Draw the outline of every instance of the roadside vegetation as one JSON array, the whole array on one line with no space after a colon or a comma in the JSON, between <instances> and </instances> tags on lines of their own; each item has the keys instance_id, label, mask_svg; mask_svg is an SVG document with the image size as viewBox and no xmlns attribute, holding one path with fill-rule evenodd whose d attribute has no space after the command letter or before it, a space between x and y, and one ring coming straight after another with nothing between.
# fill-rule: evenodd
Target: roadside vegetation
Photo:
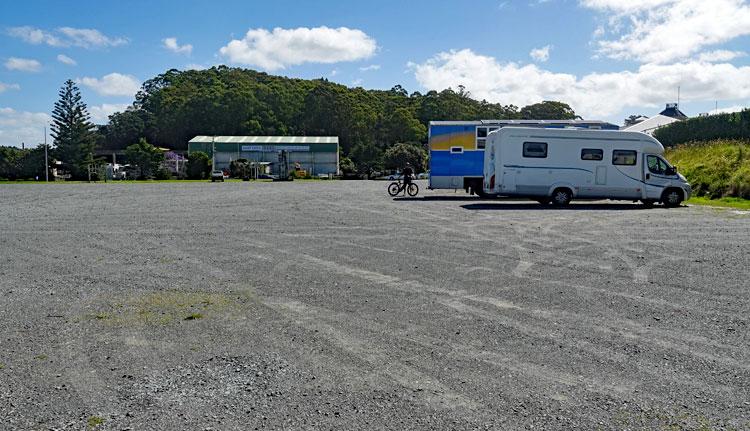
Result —
<instances>
[{"instance_id":1,"label":"roadside vegetation","mask_svg":"<svg viewBox=\"0 0 750 431\"><path fill-rule=\"evenodd\" d=\"M725 204L738 204L737 198L750 199L750 141L726 140L718 140L709 142L685 144L667 149L666 156L691 183L696 198L720 199L735 198L735 200L724 200Z\"/></svg>"},{"instance_id":2,"label":"roadside vegetation","mask_svg":"<svg viewBox=\"0 0 750 431\"><path fill-rule=\"evenodd\" d=\"M750 140L750 108L739 112L697 117L674 123L656 130L653 135L666 147L675 146L692 142L706 142L718 140Z\"/></svg>"}]
</instances>

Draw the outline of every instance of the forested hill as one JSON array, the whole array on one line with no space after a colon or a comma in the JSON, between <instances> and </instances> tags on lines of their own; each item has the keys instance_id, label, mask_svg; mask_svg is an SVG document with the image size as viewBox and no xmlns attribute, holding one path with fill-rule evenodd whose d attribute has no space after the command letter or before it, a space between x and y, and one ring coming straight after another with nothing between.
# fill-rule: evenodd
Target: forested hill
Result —
<instances>
[{"instance_id":1,"label":"forested hill","mask_svg":"<svg viewBox=\"0 0 750 431\"><path fill-rule=\"evenodd\" d=\"M464 89L409 93L399 85L387 91L348 87L325 80L303 80L270 75L252 70L219 66L207 70L169 71L145 82L130 109L110 116L110 123L101 128L100 147L107 149L122 149L144 137L152 144L178 150L186 149L187 141L196 135L324 135L339 136L343 152L355 159L371 159L385 148L397 142L426 142L427 122L434 120L507 119L512 118L543 119L573 119L576 115L567 104L556 102L545 102L522 108L474 100Z\"/></svg>"}]
</instances>

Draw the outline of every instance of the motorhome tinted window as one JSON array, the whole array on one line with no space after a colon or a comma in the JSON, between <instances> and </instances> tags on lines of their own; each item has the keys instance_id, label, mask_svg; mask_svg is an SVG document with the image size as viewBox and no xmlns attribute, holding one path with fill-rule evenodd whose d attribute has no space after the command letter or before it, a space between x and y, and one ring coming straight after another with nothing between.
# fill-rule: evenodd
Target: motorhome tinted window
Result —
<instances>
[{"instance_id":1,"label":"motorhome tinted window","mask_svg":"<svg viewBox=\"0 0 750 431\"><path fill-rule=\"evenodd\" d=\"M547 143L537 142L524 142L523 147L523 157L538 158L547 158Z\"/></svg>"},{"instance_id":2,"label":"motorhome tinted window","mask_svg":"<svg viewBox=\"0 0 750 431\"><path fill-rule=\"evenodd\" d=\"M598 161L603 160L603 150L599 149L582 149L581 154L581 159L584 160L591 160Z\"/></svg>"},{"instance_id":3,"label":"motorhome tinted window","mask_svg":"<svg viewBox=\"0 0 750 431\"><path fill-rule=\"evenodd\" d=\"M451 152L454 153L461 153L463 152L463 148L461 147L451 147Z\"/></svg>"},{"instance_id":4,"label":"motorhome tinted window","mask_svg":"<svg viewBox=\"0 0 750 431\"><path fill-rule=\"evenodd\" d=\"M614 150L613 152L612 165L636 165L637 155L636 151L626 150Z\"/></svg>"},{"instance_id":5,"label":"motorhome tinted window","mask_svg":"<svg viewBox=\"0 0 750 431\"><path fill-rule=\"evenodd\" d=\"M485 149L486 145L486 139L478 139L477 142L477 148L480 149Z\"/></svg>"},{"instance_id":6,"label":"motorhome tinted window","mask_svg":"<svg viewBox=\"0 0 750 431\"><path fill-rule=\"evenodd\" d=\"M477 127L477 137L480 138L486 138L488 133L487 128L483 127L479 127L478 129Z\"/></svg>"}]
</instances>

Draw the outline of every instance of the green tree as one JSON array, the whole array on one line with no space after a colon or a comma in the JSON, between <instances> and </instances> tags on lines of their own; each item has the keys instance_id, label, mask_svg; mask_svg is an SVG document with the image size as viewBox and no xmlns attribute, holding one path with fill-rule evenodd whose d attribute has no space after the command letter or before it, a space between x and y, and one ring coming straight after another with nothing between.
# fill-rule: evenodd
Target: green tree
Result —
<instances>
[{"instance_id":1,"label":"green tree","mask_svg":"<svg viewBox=\"0 0 750 431\"><path fill-rule=\"evenodd\" d=\"M384 166L389 169L403 169L406 163L410 163L414 169L415 173L424 172L427 158L427 153L422 147L412 144L400 143L389 148L383 153L383 160Z\"/></svg>"},{"instance_id":2,"label":"green tree","mask_svg":"<svg viewBox=\"0 0 750 431\"><path fill-rule=\"evenodd\" d=\"M186 171L189 179L207 179L211 170L211 158L204 152L197 151L189 153Z\"/></svg>"},{"instance_id":3,"label":"green tree","mask_svg":"<svg viewBox=\"0 0 750 431\"><path fill-rule=\"evenodd\" d=\"M54 140L56 158L62 162L64 167L74 179L82 179L87 177L88 169L87 162L94 150L96 140L95 127L91 122L86 105L82 101L80 91L72 80L67 80L59 92L59 100L55 102L52 114L53 121L51 127Z\"/></svg>"},{"instance_id":4,"label":"green tree","mask_svg":"<svg viewBox=\"0 0 750 431\"><path fill-rule=\"evenodd\" d=\"M522 119L537 120L571 120L579 118L568 104L562 102L552 101L544 101L542 102L526 106L521 109L520 114Z\"/></svg>"},{"instance_id":5,"label":"green tree","mask_svg":"<svg viewBox=\"0 0 750 431\"><path fill-rule=\"evenodd\" d=\"M24 155L19 161L18 171L20 178L25 178L29 179L34 178L45 179L45 156L44 145L40 143L37 147L30 150L26 150ZM50 172L49 176L51 180L53 177Z\"/></svg>"},{"instance_id":6,"label":"green tree","mask_svg":"<svg viewBox=\"0 0 750 431\"><path fill-rule=\"evenodd\" d=\"M138 167L139 172L138 179L144 179L149 178L156 174L159 169L161 163L164 159L164 154L160 149L150 144L142 137L137 143L129 146L125 149L125 155L129 163Z\"/></svg>"},{"instance_id":7,"label":"green tree","mask_svg":"<svg viewBox=\"0 0 750 431\"><path fill-rule=\"evenodd\" d=\"M4 146L0 146L0 178L14 180L19 177L19 166L24 156L24 151L19 148Z\"/></svg>"}]
</instances>

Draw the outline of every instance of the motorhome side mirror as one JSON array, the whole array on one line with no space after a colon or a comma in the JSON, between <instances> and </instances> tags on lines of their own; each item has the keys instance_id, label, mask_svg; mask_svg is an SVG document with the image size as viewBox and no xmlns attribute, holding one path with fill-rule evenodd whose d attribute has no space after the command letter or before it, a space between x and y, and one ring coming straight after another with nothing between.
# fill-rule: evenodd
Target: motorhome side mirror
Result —
<instances>
[{"instance_id":1,"label":"motorhome side mirror","mask_svg":"<svg viewBox=\"0 0 750 431\"><path fill-rule=\"evenodd\" d=\"M665 172L666 175L670 176L672 175L676 175L677 168L675 167L668 167Z\"/></svg>"}]
</instances>

